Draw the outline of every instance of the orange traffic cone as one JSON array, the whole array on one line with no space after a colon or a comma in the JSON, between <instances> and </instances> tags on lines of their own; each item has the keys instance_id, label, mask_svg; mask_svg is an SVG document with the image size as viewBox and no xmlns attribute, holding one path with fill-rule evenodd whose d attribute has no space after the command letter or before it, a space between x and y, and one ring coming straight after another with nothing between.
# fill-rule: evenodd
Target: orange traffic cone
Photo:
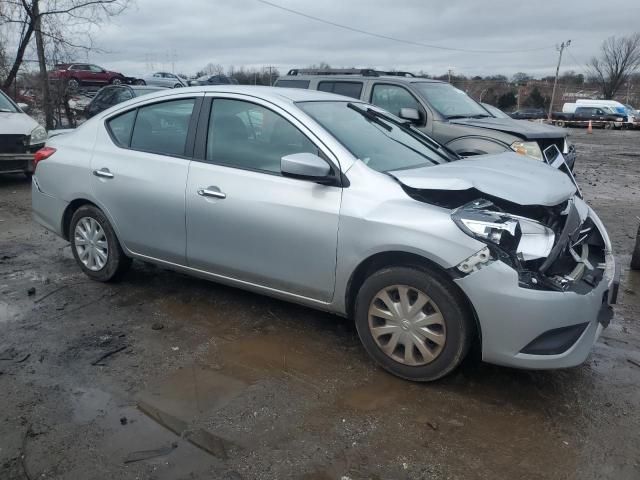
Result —
<instances>
[{"instance_id":1,"label":"orange traffic cone","mask_svg":"<svg viewBox=\"0 0 640 480\"><path fill-rule=\"evenodd\" d=\"M588 123L587 134L592 134L593 130L592 129L592 122L590 119Z\"/></svg>"}]
</instances>

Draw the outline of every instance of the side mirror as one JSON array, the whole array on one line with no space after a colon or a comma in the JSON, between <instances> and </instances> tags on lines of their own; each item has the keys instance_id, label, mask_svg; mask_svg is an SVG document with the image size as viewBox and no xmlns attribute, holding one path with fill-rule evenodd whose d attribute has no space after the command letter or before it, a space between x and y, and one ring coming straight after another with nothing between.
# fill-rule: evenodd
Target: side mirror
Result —
<instances>
[{"instance_id":1,"label":"side mirror","mask_svg":"<svg viewBox=\"0 0 640 480\"><path fill-rule=\"evenodd\" d=\"M334 179L330 177L331 169L329 165L325 160L314 154L310 153L298 153L287 155L281 158L281 175L295 178L311 180L321 183L332 183Z\"/></svg>"},{"instance_id":2,"label":"side mirror","mask_svg":"<svg viewBox=\"0 0 640 480\"><path fill-rule=\"evenodd\" d=\"M30 109L29 105L25 103L17 103L18 107L24 112L27 113Z\"/></svg>"},{"instance_id":3,"label":"side mirror","mask_svg":"<svg viewBox=\"0 0 640 480\"><path fill-rule=\"evenodd\" d=\"M418 122L422 119L418 110L413 108L402 108L401 107L399 116L400 118L414 122Z\"/></svg>"}]
</instances>

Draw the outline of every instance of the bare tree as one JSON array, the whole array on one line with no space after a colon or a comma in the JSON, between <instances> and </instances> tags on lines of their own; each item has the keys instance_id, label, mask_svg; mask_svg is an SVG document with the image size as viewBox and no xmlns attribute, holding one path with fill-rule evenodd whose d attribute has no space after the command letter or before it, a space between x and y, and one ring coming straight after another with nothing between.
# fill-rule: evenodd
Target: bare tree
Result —
<instances>
[{"instance_id":1,"label":"bare tree","mask_svg":"<svg viewBox=\"0 0 640 480\"><path fill-rule=\"evenodd\" d=\"M60 49L73 50L81 49L92 50L91 30L94 26L124 11L133 0L2 0L2 7L0 11L0 24L14 27L17 48L13 63L2 83L2 87L6 89L13 83L24 60L24 55L34 36L35 38L37 59L39 67L41 85L43 92L43 104L47 129L53 128L53 117L47 70L48 58Z\"/></svg>"},{"instance_id":2,"label":"bare tree","mask_svg":"<svg viewBox=\"0 0 640 480\"><path fill-rule=\"evenodd\" d=\"M636 33L628 36L618 37L610 37L602 43L600 57L593 57L590 61L588 65L590 76L594 78L599 86L602 94L606 100L613 98L629 77L632 74L640 67L640 33Z\"/></svg>"}]
</instances>

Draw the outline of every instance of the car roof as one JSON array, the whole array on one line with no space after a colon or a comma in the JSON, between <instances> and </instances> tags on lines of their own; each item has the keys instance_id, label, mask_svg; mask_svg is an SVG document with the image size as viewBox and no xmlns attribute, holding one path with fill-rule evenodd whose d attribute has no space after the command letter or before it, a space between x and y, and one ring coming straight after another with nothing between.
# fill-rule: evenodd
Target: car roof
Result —
<instances>
[{"instance_id":1,"label":"car roof","mask_svg":"<svg viewBox=\"0 0 640 480\"><path fill-rule=\"evenodd\" d=\"M215 85L213 86L197 86L174 89L161 88L156 92L145 96L145 99L151 99L157 97L165 97L193 92L198 93L233 93L259 97L265 100L276 102L280 102L284 101L289 103L307 101L350 101L357 102L358 100L330 93L315 90L262 86L240 85Z\"/></svg>"},{"instance_id":2,"label":"car roof","mask_svg":"<svg viewBox=\"0 0 640 480\"><path fill-rule=\"evenodd\" d=\"M389 75L382 75L374 76L349 74L341 75L327 75L303 74L301 75L284 75L279 77L278 80L309 80L318 79L324 81L328 80L341 81L383 80L388 81L404 83L447 83L442 81L428 78L416 77L409 77Z\"/></svg>"}]
</instances>

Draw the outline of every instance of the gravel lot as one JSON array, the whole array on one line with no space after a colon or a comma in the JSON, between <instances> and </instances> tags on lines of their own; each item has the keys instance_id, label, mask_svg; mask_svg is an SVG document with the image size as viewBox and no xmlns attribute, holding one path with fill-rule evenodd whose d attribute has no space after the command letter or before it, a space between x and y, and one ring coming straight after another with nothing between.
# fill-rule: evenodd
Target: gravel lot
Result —
<instances>
[{"instance_id":1,"label":"gravel lot","mask_svg":"<svg viewBox=\"0 0 640 480\"><path fill-rule=\"evenodd\" d=\"M482 364L474 354L454 375L431 385L411 384L384 373L366 357L350 321L136 262L122 283L105 285L88 281L76 266L67 244L30 221L30 182L17 176L0 176L0 476L1 480L48 478L73 479L408 479L431 478L639 479L640 469L640 275L627 272L640 214L640 131L573 131L571 135L579 151L577 174L588 202L598 211L608 228L625 275L614 319L583 366L562 371L540 372L519 371Z\"/></svg>"}]
</instances>

